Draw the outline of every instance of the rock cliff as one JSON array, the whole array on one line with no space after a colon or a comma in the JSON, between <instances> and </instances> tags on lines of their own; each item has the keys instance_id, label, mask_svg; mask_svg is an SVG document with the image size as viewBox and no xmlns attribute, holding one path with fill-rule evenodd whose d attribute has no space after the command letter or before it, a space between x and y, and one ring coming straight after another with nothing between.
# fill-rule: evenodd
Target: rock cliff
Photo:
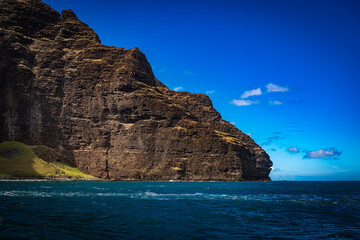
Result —
<instances>
[{"instance_id":1,"label":"rock cliff","mask_svg":"<svg viewBox=\"0 0 360 240\"><path fill-rule=\"evenodd\" d=\"M30 145L45 145L63 153L69 163L83 171L94 176L119 180L267 180L272 164L267 153L249 137L234 126L221 118L207 95L172 91L154 77L152 70L143 53L136 48L130 49L106 46L101 43L97 34L87 25L79 20L71 10L62 11L61 15L39 0L0 0L0 142L7 140L20 141Z\"/></svg>"}]
</instances>

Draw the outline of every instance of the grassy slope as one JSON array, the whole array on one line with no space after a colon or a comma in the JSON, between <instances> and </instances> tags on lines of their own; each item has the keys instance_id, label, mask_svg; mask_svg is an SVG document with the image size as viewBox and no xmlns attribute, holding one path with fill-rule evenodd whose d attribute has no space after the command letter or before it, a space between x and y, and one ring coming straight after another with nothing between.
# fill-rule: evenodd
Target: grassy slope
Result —
<instances>
[{"instance_id":1,"label":"grassy slope","mask_svg":"<svg viewBox=\"0 0 360 240\"><path fill-rule=\"evenodd\" d=\"M47 162L37 156L31 148L25 144L20 142L8 141L0 143L0 177L15 177L56 178L62 177L81 178L91 178L95 179L95 177L86 174L61 162Z\"/></svg>"}]
</instances>

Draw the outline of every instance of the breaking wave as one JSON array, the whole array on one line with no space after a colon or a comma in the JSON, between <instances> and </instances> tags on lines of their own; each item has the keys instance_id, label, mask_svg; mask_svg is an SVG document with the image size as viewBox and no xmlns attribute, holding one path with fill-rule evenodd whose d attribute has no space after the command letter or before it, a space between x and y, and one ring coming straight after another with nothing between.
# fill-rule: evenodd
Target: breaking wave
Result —
<instances>
[{"instance_id":1,"label":"breaking wave","mask_svg":"<svg viewBox=\"0 0 360 240\"><path fill-rule=\"evenodd\" d=\"M17 181L0 181L0 239L46 239L50 236L62 235L62 239L225 239L265 239L269 238L282 239L360 239L360 185L356 182L281 182L259 183L254 182L222 183L148 182L79 182Z\"/></svg>"}]
</instances>

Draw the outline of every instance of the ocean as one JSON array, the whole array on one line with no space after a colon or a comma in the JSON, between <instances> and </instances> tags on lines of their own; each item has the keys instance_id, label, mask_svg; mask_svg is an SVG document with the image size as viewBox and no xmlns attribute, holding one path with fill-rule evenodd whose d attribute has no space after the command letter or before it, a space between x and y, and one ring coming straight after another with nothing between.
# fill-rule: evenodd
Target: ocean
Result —
<instances>
[{"instance_id":1,"label":"ocean","mask_svg":"<svg viewBox=\"0 0 360 240\"><path fill-rule=\"evenodd\" d=\"M360 239L360 182L193 182L121 182L85 181L0 181L0 239L122 239Z\"/></svg>"}]
</instances>

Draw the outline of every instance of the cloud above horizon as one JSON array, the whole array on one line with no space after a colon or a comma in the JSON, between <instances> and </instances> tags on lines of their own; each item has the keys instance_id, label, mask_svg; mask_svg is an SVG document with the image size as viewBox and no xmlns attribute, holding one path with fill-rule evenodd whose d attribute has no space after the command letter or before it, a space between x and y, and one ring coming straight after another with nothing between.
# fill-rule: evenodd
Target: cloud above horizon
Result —
<instances>
[{"instance_id":1,"label":"cloud above horizon","mask_svg":"<svg viewBox=\"0 0 360 240\"><path fill-rule=\"evenodd\" d=\"M209 95L213 94L217 91L213 90L209 90L205 92L207 93L205 94Z\"/></svg>"},{"instance_id":2,"label":"cloud above horizon","mask_svg":"<svg viewBox=\"0 0 360 240\"><path fill-rule=\"evenodd\" d=\"M277 172L281 172L283 171L279 168L277 168L271 167L271 171L272 173Z\"/></svg>"},{"instance_id":3,"label":"cloud above horizon","mask_svg":"<svg viewBox=\"0 0 360 240\"><path fill-rule=\"evenodd\" d=\"M262 92L260 88L256 88L258 89L248 90L250 91L245 91L241 96L241 98L247 98L251 96L258 96L262 95Z\"/></svg>"},{"instance_id":4,"label":"cloud above horizon","mask_svg":"<svg viewBox=\"0 0 360 240\"><path fill-rule=\"evenodd\" d=\"M282 105L283 103L283 102L276 100L271 100L267 103L270 105Z\"/></svg>"},{"instance_id":5,"label":"cloud above horizon","mask_svg":"<svg viewBox=\"0 0 360 240\"><path fill-rule=\"evenodd\" d=\"M290 153L299 153L300 151L298 147L296 146L291 146L287 148L287 151Z\"/></svg>"},{"instance_id":6,"label":"cloud above horizon","mask_svg":"<svg viewBox=\"0 0 360 240\"><path fill-rule=\"evenodd\" d=\"M176 86L173 90L177 92L178 91L180 91L184 88L180 86L177 87Z\"/></svg>"},{"instance_id":7,"label":"cloud above horizon","mask_svg":"<svg viewBox=\"0 0 360 240\"><path fill-rule=\"evenodd\" d=\"M242 99L233 99L230 103L235 105L238 106L247 106L260 103L260 101L244 100L247 98L253 96L259 96L263 95L263 93L260 87L258 88L246 91L239 97ZM276 85L272 83L270 83L266 85L266 90L268 93L273 92L285 92L289 91L289 88ZM267 105L283 105L284 103L283 101L277 100L269 100ZM208 91L207 94L209 94Z\"/></svg>"},{"instance_id":8,"label":"cloud above horizon","mask_svg":"<svg viewBox=\"0 0 360 240\"><path fill-rule=\"evenodd\" d=\"M272 141L279 140L280 140L284 138L285 137L281 136L281 132L279 131L276 132L275 133L274 131L273 136L268 137L264 139L265 141L260 145L268 146L266 145L270 145L274 142Z\"/></svg>"},{"instance_id":9,"label":"cloud above horizon","mask_svg":"<svg viewBox=\"0 0 360 240\"><path fill-rule=\"evenodd\" d=\"M285 87L283 87L276 85L272 83L270 83L266 85L267 91L268 92L285 92L289 91L289 88Z\"/></svg>"},{"instance_id":10,"label":"cloud above horizon","mask_svg":"<svg viewBox=\"0 0 360 240\"><path fill-rule=\"evenodd\" d=\"M241 99L239 100L235 99L230 102L230 103L237 106L247 106L255 104L259 104L261 102L257 101L245 100Z\"/></svg>"},{"instance_id":11,"label":"cloud above horizon","mask_svg":"<svg viewBox=\"0 0 360 240\"><path fill-rule=\"evenodd\" d=\"M322 149L314 151L307 151L305 156L302 158L307 159L338 159L338 158L342 153L342 152L333 147L330 148Z\"/></svg>"}]
</instances>

